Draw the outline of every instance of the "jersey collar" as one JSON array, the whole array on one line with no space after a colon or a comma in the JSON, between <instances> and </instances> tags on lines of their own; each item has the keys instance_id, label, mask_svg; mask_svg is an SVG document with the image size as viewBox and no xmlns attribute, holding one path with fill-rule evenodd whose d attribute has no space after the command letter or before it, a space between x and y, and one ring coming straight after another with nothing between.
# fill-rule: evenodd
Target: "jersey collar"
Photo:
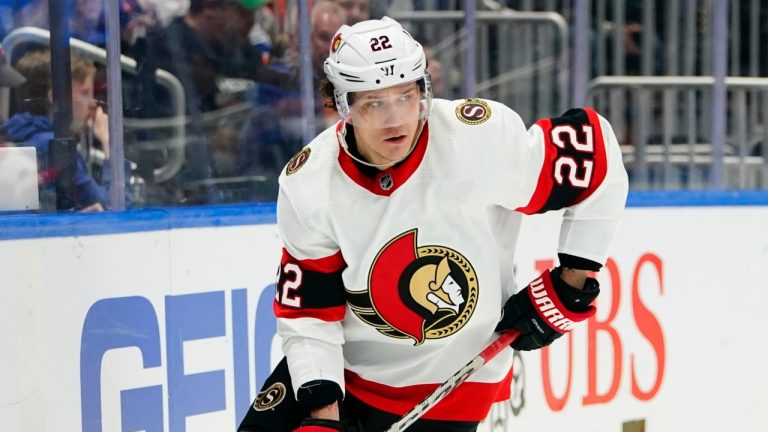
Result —
<instances>
[{"instance_id":1,"label":"jersey collar","mask_svg":"<svg viewBox=\"0 0 768 432\"><path fill-rule=\"evenodd\" d=\"M340 121L336 127L336 133L339 150L338 160L341 168L348 177L360 186L374 194L382 196L389 196L407 181L420 165L426 151L429 135L428 124L425 123L415 146L411 153L402 161L388 168L381 170L365 166L353 160L338 141L338 133L344 123ZM347 139L352 136L351 130Z\"/></svg>"}]
</instances>

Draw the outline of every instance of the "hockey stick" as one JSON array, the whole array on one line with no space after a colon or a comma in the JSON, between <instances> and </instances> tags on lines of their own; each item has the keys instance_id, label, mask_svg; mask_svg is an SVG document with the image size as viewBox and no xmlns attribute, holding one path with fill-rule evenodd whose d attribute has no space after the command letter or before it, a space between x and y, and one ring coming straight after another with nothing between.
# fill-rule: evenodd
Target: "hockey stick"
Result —
<instances>
[{"instance_id":1,"label":"hockey stick","mask_svg":"<svg viewBox=\"0 0 768 432\"><path fill-rule=\"evenodd\" d=\"M445 382L390 427L386 432L402 432L416 421L432 408L459 385L465 381L507 347L517 338L519 332L515 330L511 330L504 333L488 346L473 359L455 373Z\"/></svg>"}]
</instances>

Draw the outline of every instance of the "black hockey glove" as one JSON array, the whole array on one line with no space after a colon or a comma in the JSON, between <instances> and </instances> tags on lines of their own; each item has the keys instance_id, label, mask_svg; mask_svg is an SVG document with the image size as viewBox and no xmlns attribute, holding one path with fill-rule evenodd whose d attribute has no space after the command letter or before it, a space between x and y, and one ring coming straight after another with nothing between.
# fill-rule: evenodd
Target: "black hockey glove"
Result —
<instances>
[{"instance_id":1,"label":"black hockey glove","mask_svg":"<svg viewBox=\"0 0 768 432\"><path fill-rule=\"evenodd\" d=\"M555 340L572 329L575 323L586 319L594 315L595 309L591 304L599 293L599 285L596 279L588 277L582 290L570 286L560 278L561 267L551 271L547 270L524 289L511 297L504 306L501 319L495 331L518 330L520 334L511 345L513 349L525 351L538 349L549 345Z\"/></svg>"},{"instance_id":2,"label":"black hockey glove","mask_svg":"<svg viewBox=\"0 0 768 432\"><path fill-rule=\"evenodd\" d=\"M332 422L328 424L323 424L317 420L307 418L313 410L343 400L343 394L339 385L331 381L319 380L306 383L298 389L298 399L293 397L292 382L286 357L284 357L268 377L261 390L241 422L237 432L283 432L299 430L303 432L331 432L336 431L355 432L349 427L345 428Z\"/></svg>"},{"instance_id":3,"label":"black hockey glove","mask_svg":"<svg viewBox=\"0 0 768 432\"><path fill-rule=\"evenodd\" d=\"M349 430L344 423L335 420L312 418L308 418L304 420L299 428L294 430L294 432L348 432Z\"/></svg>"},{"instance_id":4,"label":"black hockey glove","mask_svg":"<svg viewBox=\"0 0 768 432\"><path fill-rule=\"evenodd\" d=\"M343 398L343 394L339 385L332 381L324 380L317 380L306 383L299 387L297 397L299 405L310 411L337 402L341 403ZM345 432L349 431L345 424L339 421L326 419L310 418L306 418L294 432L332 432L336 431Z\"/></svg>"}]
</instances>

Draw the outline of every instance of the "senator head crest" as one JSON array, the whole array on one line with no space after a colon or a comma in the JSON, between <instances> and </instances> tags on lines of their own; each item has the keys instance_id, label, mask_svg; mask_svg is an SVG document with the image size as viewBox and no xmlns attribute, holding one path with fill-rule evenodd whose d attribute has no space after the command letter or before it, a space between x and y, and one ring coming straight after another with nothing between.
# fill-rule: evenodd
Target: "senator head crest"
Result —
<instances>
[{"instance_id":1,"label":"senator head crest","mask_svg":"<svg viewBox=\"0 0 768 432\"><path fill-rule=\"evenodd\" d=\"M434 245L418 247L416 229L401 234L388 242L378 253L370 268L367 290L347 293L351 309L360 319L376 328L381 333L393 338L412 338L417 346L427 339L436 339L449 336L464 326L474 312L478 297L478 281L472 265L462 254L448 247Z\"/></svg>"}]
</instances>

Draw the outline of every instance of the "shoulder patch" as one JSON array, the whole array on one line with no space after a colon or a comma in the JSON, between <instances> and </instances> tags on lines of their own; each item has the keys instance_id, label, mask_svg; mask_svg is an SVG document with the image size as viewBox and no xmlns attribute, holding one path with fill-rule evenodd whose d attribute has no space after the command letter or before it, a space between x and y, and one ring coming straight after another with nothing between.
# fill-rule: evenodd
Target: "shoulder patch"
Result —
<instances>
[{"instance_id":1,"label":"shoulder patch","mask_svg":"<svg viewBox=\"0 0 768 432\"><path fill-rule=\"evenodd\" d=\"M456 107L455 113L457 118L463 123L471 125L478 125L488 120L491 116L491 110L489 106L485 101L480 99L468 98Z\"/></svg>"},{"instance_id":2,"label":"shoulder patch","mask_svg":"<svg viewBox=\"0 0 768 432\"><path fill-rule=\"evenodd\" d=\"M287 393L285 385L280 382L276 382L265 390L259 393L253 404L253 408L257 411L266 411L275 407L283 401Z\"/></svg>"},{"instance_id":3,"label":"shoulder patch","mask_svg":"<svg viewBox=\"0 0 768 432\"><path fill-rule=\"evenodd\" d=\"M285 169L286 175L291 175L295 173L306 163L309 158L311 152L311 148L305 148L290 159Z\"/></svg>"}]
</instances>

